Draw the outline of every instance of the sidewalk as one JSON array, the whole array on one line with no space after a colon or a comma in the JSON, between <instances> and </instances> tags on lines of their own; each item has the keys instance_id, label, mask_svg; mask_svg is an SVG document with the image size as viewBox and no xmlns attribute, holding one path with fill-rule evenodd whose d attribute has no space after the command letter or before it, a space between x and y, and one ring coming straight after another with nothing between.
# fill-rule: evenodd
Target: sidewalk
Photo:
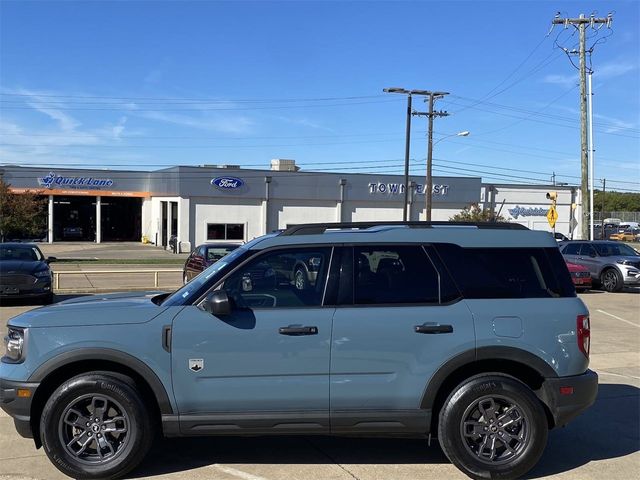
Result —
<instances>
[{"instance_id":1,"label":"sidewalk","mask_svg":"<svg viewBox=\"0 0 640 480\"><path fill-rule=\"evenodd\" d=\"M103 260L124 259L128 260L143 259L171 259L174 263L176 258L180 258L184 260L188 257L188 253L178 254L174 254L154 245L147 245L137 242L132 242L104 243L98 244L86 242L57 242L52 244L44 243L37 244L45 256L52 256L62 259Z\"/></svg>"}]
</instances>

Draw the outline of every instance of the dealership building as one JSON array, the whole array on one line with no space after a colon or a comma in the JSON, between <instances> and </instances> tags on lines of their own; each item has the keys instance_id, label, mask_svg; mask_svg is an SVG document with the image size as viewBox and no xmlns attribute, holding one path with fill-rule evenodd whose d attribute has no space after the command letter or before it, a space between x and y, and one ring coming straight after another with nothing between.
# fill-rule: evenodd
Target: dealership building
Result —
<instances>
[{"instance_id":1,"label":"dealership building","mask_svg":"<svg viewBox=\"0 0 640 480\"><path fill-rule=\"evenodd\" d=\"M167 247L172 236L176 237L181 251L188 251L198 243L222 241L246 241L271 231L302 223L402 220L405 194L402 175L338 173L299 170L293 160L272 160L270 169L248 169L227 165L179 166L153 171L90 169L39 168L8 165L0 166L0 175L15 194L29 192L48 197L47 232L42 234L48 242L73 241L108 242L121 241L144 241ZM581 206L579 191L577 187L482 183L479 177L437 177L433 178L432 200L432 220L446 220L471 204L477 204L498 213L510 221L520 223L532 229L552 231L545 217L550 206L545 194L554 189L558 194L556 231L578 239L580 230ZM424 177L410 177L407 209L410 220L425 220Z\"/></svg>"}]
</instances>

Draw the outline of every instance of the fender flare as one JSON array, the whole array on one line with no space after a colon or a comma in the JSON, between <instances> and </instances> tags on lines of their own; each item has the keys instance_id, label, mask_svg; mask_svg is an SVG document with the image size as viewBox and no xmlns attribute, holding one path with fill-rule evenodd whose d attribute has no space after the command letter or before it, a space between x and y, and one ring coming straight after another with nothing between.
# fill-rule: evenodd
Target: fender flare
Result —
<instances>
[{"instance_id":1,"label":"fender flare","mask_svg":"<svg viewBox=\"0 0 640 480\"><path fill-rule=\"evenodd\" d=\"M157 401L161 414L173 414L173 409L166 390L164 386L154 371L145 363L139 359L129 354L117 350L105 348L81 348L63 353L62 353L48 360L38 367L31 375L28 380L30 382L41 382L49 375L60 368L73 363L84 361L107 361L120 364L134 371L142 377L147 383L151 389Z\"/></svg>"},{"instance_id":2,"label":"fender flare","mask_svg":"<svg viewBox=\"0 0 640 480\"><path fill-rule=\"evenodd\" d=\"M557 372L546 362L539 357L532 353L518 348L505 346L489 346L485 347L481 347L475 350L468 350L457 355L441 365L431 378L425 388L420 404L420 409L433 409L436 397L440 389L449 376L458 369L467 365L473 365L476 361L489 360L506 360L523 364L533 369L543 378L558 378Z\"/></svg>"}]
</instances>

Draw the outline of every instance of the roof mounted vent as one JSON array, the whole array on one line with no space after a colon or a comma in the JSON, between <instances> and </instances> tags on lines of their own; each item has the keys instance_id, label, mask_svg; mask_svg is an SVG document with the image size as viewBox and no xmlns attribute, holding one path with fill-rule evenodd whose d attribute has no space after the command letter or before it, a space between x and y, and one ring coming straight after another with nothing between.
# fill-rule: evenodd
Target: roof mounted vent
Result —
<instances>
[{"instance_id":1,"label":"roof mounted vent","mask_svg":"<svg viewBox=\"0 0 640 480\"><path fill-rule=\"evenodd\" d=\"M289 159L272 159L270 163L271 163L271 171L278 171L297 172L301 168L295 165L295 160Z\"/></svg>"}]
</instances>

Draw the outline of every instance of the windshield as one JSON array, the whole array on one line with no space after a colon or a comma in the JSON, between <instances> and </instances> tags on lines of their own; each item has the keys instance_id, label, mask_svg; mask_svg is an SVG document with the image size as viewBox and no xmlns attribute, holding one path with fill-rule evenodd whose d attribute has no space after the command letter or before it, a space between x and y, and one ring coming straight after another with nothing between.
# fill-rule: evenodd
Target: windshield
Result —
<instances>
[{"instance_id":1,"label":"windshield","mask_svg":"<svg viewBox=\"0 0 640 480\"><path fill-rule=\"evenodd\" d=\"M0 245L0 260L38 261L42 259L42 256L39 251L36 247L22 246L14 246Z\"/></svg>"},{"instance_id":2,"label":"windshield","mask_svg":"<svg viewBox=\"0 0 640 480\"><path fill-rule=\"evenodd\" d=\"M631 247L625 244L607 243L596 243L594 245L599 255L606 257L607 256L640 256L638 252Z\"/></svg>"}]
</instances>

